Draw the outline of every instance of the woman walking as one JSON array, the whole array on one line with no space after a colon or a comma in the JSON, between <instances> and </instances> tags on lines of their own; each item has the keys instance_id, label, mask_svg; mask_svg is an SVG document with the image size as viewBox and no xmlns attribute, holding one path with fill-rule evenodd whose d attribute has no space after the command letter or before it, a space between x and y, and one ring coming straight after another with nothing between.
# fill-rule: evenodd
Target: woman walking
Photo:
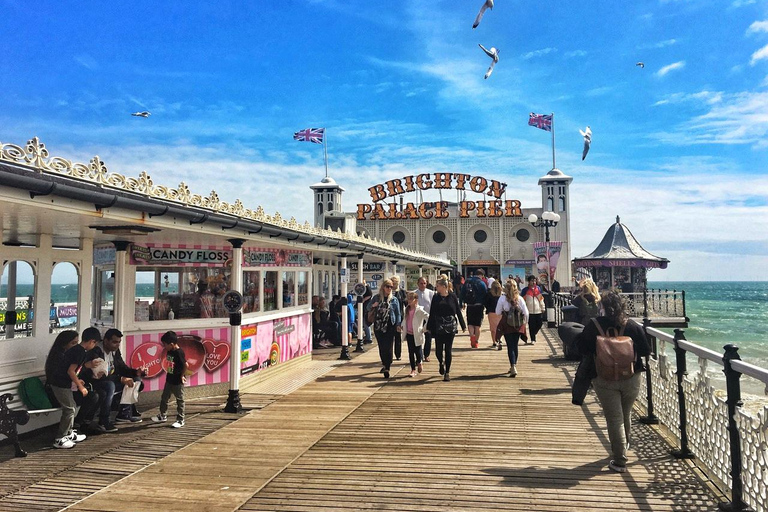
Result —
<instances>
[{"instance_id":1,"label":"woman walking","mask_svg":"<svg viewBox=\"0 0 768 512\"><path fill-rule=\"evenodd\" d=\"M395 335L401 328L402 318L400 305L393 293L393 282L389 279L384 279L379 294L370 301L370 307L367 320L372 324L377 341L382 368L380 372L386 380L390 377L390 370L393 359L393 348Z\"/></svg>"},{"instance_id":2,"label":"woman walking","mask_svg":"<svg viewBox=\"0 0 768 512\"><path fill-rule=\"evenodd\" d=\"M591 278L586 278L579 282L579 290L578 294L573 300L572 305L578 307L579 321L582 325L586 325L593 318L599 316L600 302L600 295L597 286Z\"/></svg>"},{"instance_id":3,"label":"woman walking","mask_svg":"<svg viewBox=\"0 0 768 512\"><path fill-rule=\"evenodd\" d=\"M492 348L498 348L499 351L502 350L502 342L500 337L498 337L496 331L501 317L496 312L497 304L502 293L502 287L498 280L494 280L486 297L485 306L489 322L489 327L492 340Z\"/></svg>"},{"instance_id":4,"label":"woman walking","mask_svg":"<svg viewBox=\"0 0 768 512\"><path fill-rule=\"evenodd\" d=\"M525 327L529 319L529 313L525 302L520 295L517 285L513 280L509 280L505 283L504 290L504 294L498 300L495 313L500 317L498 325L498 335L503 335L507 345L510 368L507 376L512 377L517 377L518 344L521 334L525 332ZM498 342L500 347L501 341Z\"/></svg>"},{"instance_id":5,"label":"woman walking","mask_svg":"<svg viewBox=\"0 0 768 512\"><path fill-rule=\"evenodd\" d=\"M599 375L593 379L592 383L604 413L606 420L613 458L608 465L610 469L617 472L626 472L627 450L630 440L631 414L640 389L640 374L644 370L641 357L650 355L650 345L642 328L633 322L629 322L620 295L613 291L605 291L602 296L601 303L605 314L588 322L579 338L579 347L583 358L597 355L597 336L605 337L610 330L619 336L631 337L634 350L634 374L626 380L607 380Z\"/></svg>"},{"instance_id":6,"label":"woman walking","mask_svg":"<svg viewBox=\"0 0 768 512\"><path fill-rule=\"evenodd\" d=\"M529 275L527 279L528 285L519 294L524 298L529 314L528 324L531 344L535 344L536 340L536 335L542 327L543 323L542 315L545 310L545 306L541 287L537 285L537 280L535 276Z\"/></svg>"},{"instance_id":7,"label":"woman walking","mask_svg":"<svg viewBox=\"0 0 768 512\"><path fill-rule=\"evenodd\" d=\"M423 353L422 349L425 341L425 324L429 315L425 309L418 304L419 296L414 292L408 292L406 296L407 306L404 313L401 328L401 333L405 335L407 344L411 369L409 376L413 377L423 372Z\"/></svg>"},{"instance_id":8,"label":"woman walking","mask_svg":"<svg viewBox=\"0 0 768 512\"><path fill-rule=\"evenodd\" d=\"M444 376L444 381L450 381L450 371L452 359L452 347L457 328L457 319L461 326L462 332L466 332L466 326L457 297L454 293L449 292L449 283L447 279L438 279L437 284L437 289L432 301L426 330L434 335L435 339L437 356L439 363L439 373Z\"/></svg>"}]
</instances>

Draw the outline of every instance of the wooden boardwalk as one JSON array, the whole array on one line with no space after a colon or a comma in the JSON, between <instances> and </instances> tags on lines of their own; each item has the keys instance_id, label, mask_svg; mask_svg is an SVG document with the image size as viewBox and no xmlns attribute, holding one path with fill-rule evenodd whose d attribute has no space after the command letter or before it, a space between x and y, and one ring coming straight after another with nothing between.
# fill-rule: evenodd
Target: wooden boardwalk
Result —
<instances>
[{"instance_id":1,"label":"wooden boardwalk","mask_svg":"<svg viewBox=\"0 0 768 512\"><path fill-rule=\"evenodd\" d=\"M694 511L717 510L718 497L686 462L670 459L668 447L652 428L636 423L628 474L609 472L604 419L592 394L583 408L571 405L569 380L575 366L558 357L559 343L554 332L547 330L536 345L521 346L518 378L502 377L508 368L506 351L491 351L485 335L480 350L470 350L467 336L457 338L451 382L442 382L434 355L421 376L409 379L407 367L398 366L389 382L380 377L376 347L259 410L250 413L126 477L68 508L74 511L161 511L170 510L229 511L359 510L460 511L667 510ZM68 474L74 486L84 481L77 467ZM105 467L119 465L117 457L102 461ZM162 446L167 436L165 430L156 441ZM55 488L66 489L64 475ZM196 429L194 417L186 426Z\"/></svg>"}]
</instances>

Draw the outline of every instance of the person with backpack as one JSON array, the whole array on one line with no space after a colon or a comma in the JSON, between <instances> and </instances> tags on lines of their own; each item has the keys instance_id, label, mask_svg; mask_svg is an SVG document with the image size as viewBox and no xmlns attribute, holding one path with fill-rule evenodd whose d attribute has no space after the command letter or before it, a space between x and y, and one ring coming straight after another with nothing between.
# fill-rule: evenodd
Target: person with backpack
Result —
<instances>
[{"instance_id":1,"label":"person with backpack","mask_svg":"<svg viewBox=\"0 0 768 512\"><path fill-rule=\"evenodd\" d=\"M467 321L471 345L473 349L479 347L479 338L483 317L485 299L488 292L485 284L482 280L484 274L482 270L476 270L470 278L466 280L460 291L461 297L463 302L467 308Z\"/></svg>"},{"instance_id":2,"label":"person with backpack","mask_svg":"<svg viewBox=\"0 0 768 512\"><path fill-rule=\"evenodd\" d=\"M486 298L485 307L489 322L489 326L492 342L492 348L496 348L500 351L503 345L500 337L497 336L497 328L501 317L496 312L497 304L503 292L501 283L497 280L493 280Z\"/></svg>"},{"instance_id":3,"label":"person with backpack","mask_svg":"<svg viewBox=\"0 0 768 512\"><path fill-rule=\"evenodd\" d=\"M597 286L591 278L586 278L579 282L579 294L572 300L572 305L578 307L578 314L579 322L583 325L587 325L591 319L599 316L600 304L600 295Z\"/></svg>"},{"instance_id":4,"label":"person with backpack","mask_svg":"<svg viewBox=\"0 0 768 512\"><path fill-rule=\"evenodd\" d=\"M504 289L504 293L498 300L496 307L496 313L500 318L497 329L497 336L499 340L499 347L501 344L501 337L503 336L507 344L508 354L510 365L508 376L513 378L517 376L517 372L516 363L518 359L518 344L521 334L525 332L525 328L528 321L529 314L525 302L520 295L517 284L514 280L508 280L505 284Z\"/></svg>"},{"instance_id":5,"label":"person with backpack","mask_svg":"<svg viewBox=\"0 0 768 512\"><path fill-rule=\"evenodd\" d=\"M400 304L401 310L401 319L406 305L406 292L400 286L400 278L395 275L389 278L391 279L393 286L393 294ZM400 332L396 332L394 340L394 358L399 361L402 355L402 341L404 335Z\"/></svg>"},{"instance_id":6,"label":"person with backpack","mask_svg":"<svg viewBox=\"0 0 768 512\"><path fill-rule=\"evenodd\" d=\"M369 302L370 306L367 315L368 323L372 325L375 336L377 340L382 369L380 371L385 379L389 379L391 366L393 359L393 347L395 335L401 329L402 317L400 304L393 292L394 286L392 280L386 278L382 283L379 293Z\"/></svg>"},{"instance_id":7,"label":"person with backpack","mask_svg":"<svg viewBox=\"0 0 768 512\"><path fill-rule=\"evenodd\" d=\"M545 308L542 288L537 285L537 278L533 275L529 275L527 278L528 285L520 293L524 300L529 313L528 325L531 345L536 343L536 336L543 324L543 315Z\"/></svg>"},{"instance_id":8,"label":"person with backpack","mask_svg":"<svg viewBox=\"0 0 768 512\"><path fill-rule=\"evenodd\" d=\"M427 324L427 331L433 334L435 341L437 358L439 362L439 373L444 376L444 381L451 381L449 376L452 360L452 347L454 338L458 330L457 321L461 324L462 332L466 331L466 327L457 296L449 290L449 280L440 278L437 282L437 292L434 296L430 308L430 312Z\"/></svg>"},{"instance_id":9,"label":"person with backpack","mask_svg":"<svg viewBox=\"0 0 768 512\"><path fill-rule=\"evenodd\" d=\"M644 368L641 358L650 354L650 345L642 328L628 319L621 296L616 291L605 291L601 299L604 315L590 320L586 325L578 342L582 357L594 356L598 376L591 381L606 418L609 439L613 458L608 465L610 469L617 472L626 472L627 450L630 443L631 415L634 403L640 391L640 375Z\"/></svg>"}]
</instances>

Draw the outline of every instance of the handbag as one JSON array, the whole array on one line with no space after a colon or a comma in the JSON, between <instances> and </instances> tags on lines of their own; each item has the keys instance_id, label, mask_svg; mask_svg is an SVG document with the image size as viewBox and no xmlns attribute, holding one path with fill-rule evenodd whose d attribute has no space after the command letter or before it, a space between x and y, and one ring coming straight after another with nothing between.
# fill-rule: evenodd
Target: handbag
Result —
<instances>
[{"instance_id":1,"label":"handbag","mask_svg":"<svg viewBox=\"0 0 768 512\"><path fill-rule=\"evenodd\" d=\"M457 321L455 316L448 317L438 317L437 328L437 333L442 334L454 334L458 332L458 328Z\"/></svg>"}]
</instances>

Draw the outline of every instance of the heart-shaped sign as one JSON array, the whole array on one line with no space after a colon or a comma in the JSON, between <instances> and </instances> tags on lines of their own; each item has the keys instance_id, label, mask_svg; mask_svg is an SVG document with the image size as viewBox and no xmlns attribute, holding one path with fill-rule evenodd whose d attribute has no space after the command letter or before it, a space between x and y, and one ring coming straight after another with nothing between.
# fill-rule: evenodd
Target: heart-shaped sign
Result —
<instances>
[{"instance_id":1,"label":"heart-shaped sign","mask_svg":"<svg viewBox=\"0 0 768 512\"><path fill-rule=\"evenodd\" d=\"M146 378L153 378L160 374L163 368L161 358L164 354L163 347L160 343L152 342L144 343L135 348L130 358L131 368L144 368L147 372Z\"/></svg>"},{"instance_id":2,"label":"heart-shaped sign","mask_svg":"<svg viewBox=\"0 0 768 512\"><path fill-rule=\"evenodd\" d=\"M211 373L215 371L227 362L230 356L230 346L228 342L224 341L217 341L210 339L204 339L202 342L206 353L205 357L204 368Z\"/></svg>"},{"instance_id":3,"label":"heart-shaped sign","mask_svg":"<svg viewBox=\"0 0 768 512\"><path fill-rule=\"evenodd\" d=\"M193 335L178 335L178 344L185 354L185 358L188 365L185 375L189 376L195 374L203 365L205 361L205 350L200 337ZM167 371L166 351L163 349L162 360L162 368Z\"/></svg>"}]
</instances>

